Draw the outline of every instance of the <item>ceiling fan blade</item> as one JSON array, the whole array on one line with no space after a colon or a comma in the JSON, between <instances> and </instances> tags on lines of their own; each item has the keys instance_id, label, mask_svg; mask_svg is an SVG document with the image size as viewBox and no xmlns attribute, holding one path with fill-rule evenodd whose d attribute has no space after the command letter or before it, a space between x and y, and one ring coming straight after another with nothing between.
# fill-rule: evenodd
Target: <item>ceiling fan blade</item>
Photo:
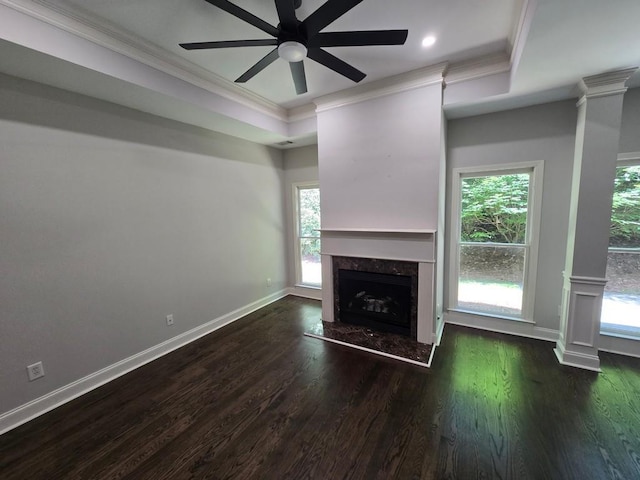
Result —
<instances>
[{"instance_id":1,"label":"ceiling fan blade","mask_svg":"<svg viewBox=\"0 0 640 480\"><path fill-rule=\"evenodd\" d=\"M310 47L330 47L353 46L386 45L401 45L405 43L408 35L408 30L374 30L372 31L357 31L335 32L329 32L319 33L310 39L308 45Z\"/></svg>"},{"instance_id":2,"label":"ceiling fan blade","mask_svg":"<svg viewBox=\"0 0 640 480\"><path fill-rule=\"evenodd\" d=\"M244 83L246 82L269 65L279 57L277 48L274 49L259 61L242 75L234 81L237 83Z\"/></svg>"},{"instance_id":3,"label":"ceiling fan blade","mask_svg":"<svg viewBox=\"0 0 640 480\"><path fill-rule=\"evenodd\" d=\"M204 0L219 8L244 21L275 37L278 37L278 29L270 24L232 3L227 0Z\"/></svg>"},{"instance_id":4,"label":"ceiling fan blade","mask_svg":"<svg viewBox=\"0 0 640 480\"><path fill-rule=\"evenodd\" d=\"M277 45L277 39L262 39L248 40L226 41L199 42L191 43L182 43L178 45L187 50L210 49L234 47L263 46L273 46Z\"/></svg>"},{"instance_id":5,"label":"ceiling fan blade","mask_svg":"<svg viewBox=\"0 0 640 480\"><path fill-rule=\"evenodd\" d=\"M319 48L308 48L307 57L346 77L357 83L367 76L362 72L331 54Z\"/></svg>"},{"instance_id":6,"label":"ceiling fan blade","mask_svg":"<svg viewBox=\"0 0 640 480\"><path fill-rule=\"evenodd\" d=\"M307 88L305 72L303 60L299 62L291 62L290 67L293 80L295 85L296 93L299 95L308 92Z\"/></svg>"},{"instance_id":7,"label":"ceiling fan blade","mask_svg":"<svg viewBox=\"0 0 640 480\"><path fill-rule=\"evenodd\" d=\"M364 0L329 0L311 14L302 22L310 38L331 23L363 1Z\"/></svg>"},{"instance_id":8,"label":"ceiling fan blade","mask_svg":"<svg viewBox=\"0 0 640 480\"><path fill-rule=\"evenodd\" d=\"M275 2L280 24L286 28L294 29L297 25L298 21L295 14L294 0L276 0Z\"/></svg>"}]
</instances>

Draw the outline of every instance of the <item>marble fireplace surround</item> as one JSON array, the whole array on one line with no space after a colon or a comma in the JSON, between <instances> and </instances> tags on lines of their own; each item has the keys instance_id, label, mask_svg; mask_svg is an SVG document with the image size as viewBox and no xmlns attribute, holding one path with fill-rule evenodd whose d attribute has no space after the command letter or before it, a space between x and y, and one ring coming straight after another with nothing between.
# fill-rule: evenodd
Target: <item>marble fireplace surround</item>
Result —
<instances>
[{"instance_id":1,"label":"marble fireplace surround","mask_svg":"<svg viewBox=\"0 0 640 480\"><path fill-rule=\"evenodd\" d=\"M341 270L398 275L410 278L410 305L409 314L410 337L415 341L417 337L417 303L418 266L417 262L406 262L404 261L355 257L332 256L333 279L334 303L334 319L345 322L340 306L340 274L336 274Z\"/></svg>"},{"instance_id":2,"label":"marble fireplace surround","mask_svg":"<svg viewBox=\"0 0 640 480\"><path fill-rule=\"evenodd\" d=\"M335 257L349 257L366 259L387 260L418 263L417 319L417 342L433 345L435 340L434 327L434 315L435 297L434 288L436 251L435 246L435 230L425 229L368 229L324 228L320 230L322 243L322 320L326 322L336 322L334 304L335 299L333 266Z\"/></svg>"}]
</instances>

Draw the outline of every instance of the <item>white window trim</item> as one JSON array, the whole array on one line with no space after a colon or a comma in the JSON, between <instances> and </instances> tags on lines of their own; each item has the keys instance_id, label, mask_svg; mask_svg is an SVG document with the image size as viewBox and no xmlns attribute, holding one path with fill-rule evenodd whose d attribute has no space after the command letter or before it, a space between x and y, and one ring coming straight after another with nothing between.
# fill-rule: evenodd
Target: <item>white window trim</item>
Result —
<instances>
[{"instance_id":1,"label":"white window trim","mask_svg":"<svg viewBox=\"0 0 640 480\"><path fill-rule=\"evenodd\" d=\"M544 160L537 161L454 168L452 172L452 198L450 216L450 224L451 228L449 256L450 260L450 275L448 285L448 310L471 314L483 317L489 317L535 324L534 318L535 290L536 285L542 201L542 190L544 175ZM457 308L459 269L459 241L461 229L460 209L461 205L461 181L463 177L517 174L517 173L531 173L529 191L529 199L527 221L527 235L528 253L525 257L525 277L523 281L523 296L522 317L514 317L492 313L465 310Z\"/></svg>"},{"instance_id":2,"label":"white window trim","mask_svg":"<svg viewBox=\"0 0 640 480\"><path fill-rule=\"evenodd\" d=\"M619 154L617 159L616 168L634 166L640 166L640 152L630 152ZM640 340L640 337L629 333L629 330L617 329L615 326L602 329L603 324L601 320L600 334L613 337L617 337L636 341ZM612 250L609 246L608 251ZM605 324L608 325L616 325L614 324Z\"/></svg>"},{"instance_id":3,"label":"white window trim","mask_svg":"<svg viewBox=\"0 0 640 480\"><path fill-rule=\"evenodd\" d=\"M299 196L298 194L300 189L315 188L319 188L320 186L318 181L308 181L304 182L297 182L292 184L293 217L293 238L292 242L293 248L295 272L295 286L314 289L320 289L322 286L302 283L302 269L300 251L300 240L299 233L300 229L299 218ZM321 238L319 234L317 238Z\"/></svg>"}]
</instances>

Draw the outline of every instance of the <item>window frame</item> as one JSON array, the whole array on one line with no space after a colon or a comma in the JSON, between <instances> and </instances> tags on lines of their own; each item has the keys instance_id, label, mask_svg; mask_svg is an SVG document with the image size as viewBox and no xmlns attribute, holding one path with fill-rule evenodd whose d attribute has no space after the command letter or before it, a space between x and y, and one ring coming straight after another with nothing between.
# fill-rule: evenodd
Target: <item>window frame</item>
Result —
<instances>
[{"instance_id":1,"label":"window frame","mask_svg":"<svg viewBox=\"0 0 640 480\"><path fill-rule=\"evenodd\" d=\"M459 167L452 169L452 177L450 223L451 228L449 256L450 262L450 275L448 283L448 311L535 324L534 315L535 294L542 206L542 192L544 176L544 160L480 166ZM530 176L527 215L526 238L524 244L499 244L503 246L511 245L525 247L522 312L520 317L511 316L495 312L477 311L458 307L458 288L460 269L460 247L469 243L460 241L461 229L462 179L467 178L501 175L519 174L528 172ZM487 241L487 246L492 245Z\"/></svg>"},{"instance_id":2,"label":"window frame","mask_svg":"<svg viewBox=\"0 0 640 480\"><path fill-rule=\"evenodd\" d=\"M619 325L620 324L605 323L608 327L603 327L603 317L601 312L599 334L614 337L619 337L637 341L640 340L640 334L637 334L634 329L617 328L615 325ZM640 154L635 153L633 154L620 154L616 163L616 170L619 168L634 166L640 166ZM608 252L617 250L620 251L628 250L623 247L612 247L608 246L607 251ZM603 304L604 302L604 293L603 295ZM607 268L608 266L608 260L607 262Z\"/></svg>"},{"instance_id":3,"label":"window frame","mask_svg":"<svg viewBox=\"0 0 640 480\"><path fill-rule=\"evenodd\" d=\"M300 190L309 189L320 189L319 181L306 181L304 182L297 182L292 184L293 214L293 242L294 254L295 276L295 286L300 287L318 289L322 289L322 283L316 284L303 283L302 277L301 239L316 239L321 240L320 232L315 236L300 236L300 199L299 194Z\"/></svg>"}]
</instances>

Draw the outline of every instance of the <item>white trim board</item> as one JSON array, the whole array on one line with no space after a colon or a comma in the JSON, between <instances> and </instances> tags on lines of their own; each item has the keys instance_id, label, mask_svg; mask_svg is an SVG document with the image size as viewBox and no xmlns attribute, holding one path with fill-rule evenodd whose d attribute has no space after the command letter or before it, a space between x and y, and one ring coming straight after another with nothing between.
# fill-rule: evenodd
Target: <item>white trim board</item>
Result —
<instances>
[{"instance_id":1,"label":"white trim board","mask_svg":"<svg viewBox=\"0 0 640 480\"><path fill-rule=\"evenodd\" d=\"M558 341L559 330L550 329L536 326L532 323L513 320L507 320L498 318L455 312L447 312L445 315L445 323L463 326L488 331L553 342Z\"/></svg>"},{"instance_id":2,"label":"white trim board","mask_svg":"<svg viewBox=\"0 0 640 480\"><path fill-rule=\"evenodd\" d=\"M291 204L293 216L292 220L293 230L290 232L293 249L289 254L293 254L295 282L297 286L302 286L302 263L300 247L300 197L299 195L301 190L310 189L316 189L320 190L320 186L318 180L314 180L310 181L304 181L292 183L291 188ZM319 233L317 239L321 238Z\"/></svg>"},{"instance_id":3,"label":"white trim board","mask_svg":"<svg viewBox=\"0 0 640 480\"><path fill-rule=\"evenodd\" d=\"M640 358L640 340L635 338L627 338L615 335L615 334L600 333L599 340L599 351L639 358Z\"/></svg>"},{"instance_id":4,"label":"white trim board","mask_svg":"<svg viewBox=\"0 0 640 480\"><path fill-rule=\"evenodd\" d=\"M440 322L436 321L436 331L434 335L434 339L433 344L435 346L440 346L444 332L446 321L445 323L444 319Z\"/></svg>"},{"instance_id":5,"label":"white trim board","mask_svg":"<svg viewBox=\"0 0 640 480\"><path fill-rule=\"evenodd\" d=\"M293 287L289 287L286 289L288 294L294 296L316 300L322 300L322 289L302 286L295 286Z\"/></svg>"},{"instance_id":6,"label":"white trim board","mask_svg":"<svg viewBox=\"0 0 640 480\"><path fill-rule=\"evenodd\" d=\"M168 340L97 371L5 413L0 414L0 435L54 409L123 375L198 339L284 297L289 293L285 290L281 290L192 329Z\"/></svg>"}]
</instances>

